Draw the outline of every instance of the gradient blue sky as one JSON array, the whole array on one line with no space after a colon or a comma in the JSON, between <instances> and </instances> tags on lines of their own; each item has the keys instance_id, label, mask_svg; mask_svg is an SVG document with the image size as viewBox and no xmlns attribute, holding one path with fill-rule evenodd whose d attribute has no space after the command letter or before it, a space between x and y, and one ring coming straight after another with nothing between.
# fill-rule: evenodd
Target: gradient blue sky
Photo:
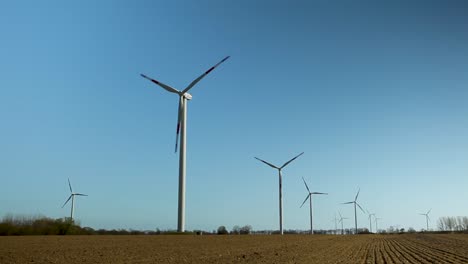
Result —
<instances>
[{"instance_id":1,"label":"gradient blue sky","mask_svg":"<svg viewBox=\"0 0 468 264\"><path fill-rule=\"evenodd\" d=\"M173 151L178 98L142 78L138 74L144 73L180 89L225 56L232 57L205 78L191 91L193 98L188 107L187 228L211 230L218 227L250 224L256 229L278 229L278 180L276 171L255 160L254 155L279 165L301 152L306 153L285 169L283 184L285 229L308 229L308 208L298 208L307 194L300 177L305 177L313 191L329 192L330 196L314 198L316 228L333 229L333 215L340 210L344 216L353 217L352 207L338 204L352 200L359 186L361 205L383 218L380 226L425 227L424 217L417 215L432 208L432 228L440 216L467 215L468 157L468 4L463 1L303 1L3 1L0 5L0 90L0 173L1 177L0 214L45 215L51 217L69 216L69 207L60 208L68 196L67 177L76 190L90 195L77 199L76 218L85 226L96 228L175 229L177 220L178 157ZM359 214L360 227L368 226L367 216Z\"/></svg>"}]
</instances>

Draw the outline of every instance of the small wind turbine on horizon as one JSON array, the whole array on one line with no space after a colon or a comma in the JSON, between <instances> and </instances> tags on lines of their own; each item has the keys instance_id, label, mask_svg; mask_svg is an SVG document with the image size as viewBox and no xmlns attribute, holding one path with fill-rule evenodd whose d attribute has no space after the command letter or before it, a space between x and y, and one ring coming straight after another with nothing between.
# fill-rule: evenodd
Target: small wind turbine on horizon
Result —
<instances>
[{"instance_id":1,"label":"small wind turbine on horizon","mask_svg":"<svg viewBox=\"0 0 468 264\"><path fill-rule=\"evenodd\" d=\"M180 133L179 179L178 215L178 232L185 232L185 190L186 168L186 132L187 110L187 100L191 100L192 96L187 92L196 84L218 66L229 58L231 56L227 56L190 83L184 90L180 91L168 85L162 83L143 74L141 74L142 77L147 79L169 92L177 94L179 97L178 116L176 132L175 152L177 152L179 137L179 131Z\"/></svg>"},{"instance_id":2,"label":"small wind turbine on horizon","mask_svg":"<svg viewBox=\"0 0 468 264\"><path fill-rule=\"evenodd\" d=\"M420 215L424 215L426 218L426 224L427 228L426 226L426 231L429 231L428 225L429 219L430 221L429 214L431 212L432 208L426 213L420 213Z\"/></svg>"},{"instance_id":3,"label":"small wind turbine on horizon","mask_svg":"<svg viewBox=\"0 0 468 264\"><path fill-rule=\"evenodd\" d=\"M310 234L313 234L313 216L312 199L312 195L328 195L328 193L315 192L311 192L304 178L302 176L303 181L308 192L308 194L303 202L300 207L302 207L306 202L309 198L310 206Z\"/></svg>"},{"instance_id":4,"label":"small wind turbine on horizon","mask_svg":"<svg viewBox=\"0 0 468 264\"><path fill-rule=\"evenodd\" d=\"M300 156L304 154L304 152L303 152L301 153L285 163L280 167L278 167L274 165L259 158L256 157L254 158L258 160L273 168L278 170L279 180L279 218L280 234L283 235L283 210L282 206L283 202L282 195L282 175L281 170L285 167Z\"/></svg>"},{"instance_id":5,"label":"small wind turbine on horizon","mask_svg":"<svg viewBox=\"0 0 468 264\"><path fill-rule=\"evenodd\" d=\"M337 231L337 220L338 220L336 216L336 211L334 215L334 221L333 219L335 226L334 225L335 229L333 230L335 230L334 234L336 235Z\"/></svg>"},{"instance_id":6,"label":"small wind turbine on horizon","mask_svg":"<svg viewBox=\"0 0 468 264\"><path fill-rule=\"evenodd\" d=\"M378 233L378 220L381 220L383 218L379 218L374 215L375 224L376 228L376 233Z\"/></svg>"},{"instance_id":7,"label":"small wind turbine on horizon","mask_svg":"<svg viewBox=\"0 0 468 264\"><path fill-rule=\"evenodd\" d=\"M356 207L357 205L364 214L365 212L362 208L357 202L357 199L359 195L360 191L360 189L359 189L355 197L354 201L343 203L341 204L354 204L355 221L355 234L358 234L357 219L357 212Z\"/></svg>"},{"instance_id":8,"label":"small wind turbine on horizon","mask_svg":"<svg viewBox=\"0 0 468 264\"><path fill-rule=\"evenodd\" d=\"M368 215L369 220L370 228L369 232L372 233L372 216L376 217L375 216L375 213L370 213L367 209L366 211Z\"/></svg>"},{"instance_id":9,"label":"small wind turbine on horizon","mask_svg":"<svg viewBox=\"0 0 468 264\"><path fill-rule=\"evenodd\" d=\"M339 215L340 217L339 221L341 224L341 232L342 236L344 234L343 221L343 220L348 219L350 218L343 217L339 211Z\"/></svg>"},{"instance_id":10,"label":"small wind turbine on horizon","mask_svg":"<svg viewBox=\"0 0 468 264\"><path fill-rule=\"evenodd\" d=\"M73 221L74 209L74 202L75 196L87 196L89 195L79 193L75 193L73 192L71 184L69 179L68 178L68 182L71 195L69 197L63 205L62 208L71 200L71 216L70 214L71 221Z\"/></svg>"}]
</instances>

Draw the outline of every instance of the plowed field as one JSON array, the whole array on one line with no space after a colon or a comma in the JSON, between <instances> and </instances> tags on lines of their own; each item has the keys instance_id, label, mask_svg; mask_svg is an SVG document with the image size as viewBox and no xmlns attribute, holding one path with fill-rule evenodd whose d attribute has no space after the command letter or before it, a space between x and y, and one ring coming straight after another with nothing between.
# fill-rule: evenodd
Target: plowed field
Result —
<instances>
[{"instance_id":1,"label":"plowed field","mask_svg":"<svg viewBox=\"0 0 468 264\"><path fill-rule=\"evenodd\" d=\"M309 235L262 236L258 235L240 236L89 236L42 236L20 237L0 237L0 263L158 263L468 263L468 235L454 234L410 234L406 235L361 235L357 236Z\"/></svg>"}]
</instances>

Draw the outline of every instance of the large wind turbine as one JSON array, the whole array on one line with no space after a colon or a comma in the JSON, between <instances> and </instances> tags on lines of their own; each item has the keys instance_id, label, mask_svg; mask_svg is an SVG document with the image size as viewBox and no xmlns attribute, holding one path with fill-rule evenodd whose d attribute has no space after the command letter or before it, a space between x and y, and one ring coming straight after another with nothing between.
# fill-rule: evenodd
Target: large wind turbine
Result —
<instances>
[{"instance_id":1,"label":"large wind turbine","mask_svg":"<svg viewBox=\"0 0 468 264\"><path fill-rule=\"evenodd\" d=\"M432 209L431 209L426 213L420 213L420 215L424 215L426 218L426 227L427 225L426 231L429 231L428 224L429 219L430 221L429 214L430 213Z\"/></svg>"},{"instance_id":2,"label":"large wind turbine","mask_svg":"<svg viewBox=\"0 0 468 264\"><path fill-rule=\"evenodd\" d=\"M306 202L309 198L310 204L310 234L313 234L313 217L312 200L312 195L328 195L328 193L315 192L311 192L304 178L302 178L306 188L308 192L308 194L303 202L300 207L302 207Z\"/></svg>"},{"instance_id":3,"label":"large wind turbine","mask_svg":"<svg viewBox=\"0 0 468 264\"><path fill-rule=\"evenodd\" d=\"M268 165L269 166L278 170L279 178L279 220L280 230L280 234L283 235L283 221L282 194L282 172L281 174L282 169L288 165L290 163L303 154L305 153L303 152L301 153L285 163L280 167L278 167L274 165L256 157L254 158Z\"/></svg>"},{"instance_id":4,"label":"large wind turbine","mask_svg":"<svg viewBox=\"0 0 468 264\"><path fill-rule=\"evenodd\" d=\"M180 145L179 168L179 186L178 209L178 232L185 232L185 189L186 167L186 132L187 110L187 100L191 100L192 96L188 92L191 88L218 66L229 58L231 56L227 56L190 83L184 90L180 91L168 85L162 83L143 74L140 75L169 92L177 94L179 96L178 117L176 135L175 151L176 153L179 139L179 131L180 133Z\"/></svg>"},{"instance_id":5,"label":"large wind turbine","mask_svg":"<svg viewBox=\"0 0 468 264\"><path fill-rule=\"evenodd\" d=\"M358 206L361 210L361 211L365 213L365 212L362 208L357 202L357 199L359 195L360 191L360 189L359 189L356 196L355 197L354 201L343 203L344 204L354 204L355 221L355 234L358 234L357 221L357 213L356 206Z\"/></svg>"},{"instance_id":6,"label":"large wind turbine","mask_svg":"<svg viewBox=\"0 0 468 264\"><path fill-rule=\"evenodd\" d=\"M344 220L349 218L347 218L343 217L339 211L339 215L340 217L339 222L341 222L341 232L342 236L344 234L343 221Z\"/></svg>"},{"instance_id":7,"label":"large wind turbine","mask_svg":"<svg viewBox=\"0 0 468 264\"><path fill-rule=\"evenodd\" d=\"M71 221L73 221L74 209L74 202L75 196L87 196L89 195L79 193L75 193L73 192L71 184L69 179L68 178L68 182L71 195L69 197L63 205L62 208L70 201L71 198L71 216L70 214Z\"/></svg>"},{"instance_id":8,"label":"large wind turbine","mask_svg":"<svg viewBox=\"0 0 468 264\"><path fill-rule=\"evenodd\" d=\"M366 212L367 212L370 226L370 228L369 232L372 233L372 216L376 217L375 216L375 213L370 213L367 209Z\"/></svg>"}]
</instances>

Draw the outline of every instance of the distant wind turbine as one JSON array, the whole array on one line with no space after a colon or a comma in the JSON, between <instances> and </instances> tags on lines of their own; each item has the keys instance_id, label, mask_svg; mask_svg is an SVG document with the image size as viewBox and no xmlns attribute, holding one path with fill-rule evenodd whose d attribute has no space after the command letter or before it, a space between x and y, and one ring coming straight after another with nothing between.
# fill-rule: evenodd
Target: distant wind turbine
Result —
<instances>
[{"instance_id":1,"label":"distant wind turbine","mask_svg":"<svg viewBox=\"0 0 468 264\"><path fill-rule=\"evenodd\" d=\"M70 201L71 198L71 216L70 214L71 221L73 221L74 211L74 202L75 196L87 196L89 195L79 193L75 193L73 192L71 184L69 179L68 178L68 182L71 195L69 197L63 205L62 208Z\"/></svg>"},{"instance_id":2,"label":"distant wind turbine","mask_svg":"<svg viewBox=\"0 0 468 264\"><path fill-rule=\"evenodd\" d=\"M350 218L346 218L342 216L340 212L339 211L339 215L340 217L339 221L341 224L341 232L342 236L344 234L343 221L343 220L348 219Z\"/></svg>"},{"instance_id":3,"label":"distant wind turbine","mask_svg":"<svg viewBox=\"0 0 468 264\"><path fill-rule=\"evenodd\" d=\"M282 174L281 172L283 168L296 159L300 156L304 154L304 152L301 153L285 163L280 167L274 165L270 163L256 157L254 158L260 161L273 168L278 170L279 180L279 220L280 230L280 234L283 235L283 212L282 203L283 205L282 196Z\"/></svg>"},{"instance_id":4,"label":"distant wind turbine","mask_svg":"<svg viewBox=\"0 0 468 264\"><path fill-rule=\"evenodd\" d=\"M312 199L312 195L328 195L328 193L315 192L311 192L304 178L302 176L303 181L308 192L308 194L303 202L300 207L302 207L306 202L309 198L310 206L310 234L313 234L313 216Z\"/></svg>"},{"instance_id":5,"label":"distant wind turbine","mask_svg":"<svg viewBox=\"0 0 468 264\"><path fill-rule=\"evenodd\" d=\"M370 228L369 232L372 233L372 216L376 217L375 216L375 213L370 213L367 209L366 212L367 212L370 226Z\"/></svg>"},{"instance_id":6,"label":"distant wind turbine","mask_svg":"<svg viewBox=\"0 0 468 264\"><path fill-rule=\"evenodd\" d=\"M426 227L427 225L426 231L429 231L428 225L429 219L430 221L429 214L431 212L432 208L426 213L420 213L420 215L424 215L426 218Z\"/></svg>"},{"instance_id":7,"label":"distant wind turbine","mask_svg":"<svg viewBox=\"0 0 468 264\"><path fill-rule=\"evenodd\" d=\"M374 217L376 229L376 233L378 233L378 220L379 220L383 219L381 218Z\"/></svg>"},{"instance_id":8,"label":"distant wind turbine","mask_svg":"<svg viewBox=\"0 0 468 264\"><path fill-rule=\"evenodd\" d=\"M357 202L357 199L359 195L360 191L360 189L359 189L356 196L355 197L354 201L343 203L344 204L354 204L355 221L355 234L358 234L357 219L357 212L356 207L357 205L364 214L365 212L362 208Z\"/></svg>"},{"instance_id":9,"label":"distant wind turbine","mask_svg":"<svg viewBox=\"0 0 468 264\"><path fill-rule=\"evenodd\" d=\"M337 220L338 220L336 216L336 211L334 217L334 221L335 227L334 225L335 229L334 228L335 231L334 232L335 236L337 232Z\"/></svg>"},{"instance_id":10,"label":"distant wind turbine","mask_svg":"<svg viewBox=\"0 0 468 264\"><path fill-rule=\"evenodd\" d=\"M186 132L187 110L187 100L191 100L192 96L187 92L196 84L218 66L229 58L231 56L227 56L190 83L184 90L180 91L168 85L162 83L143 74L140 75L169 92L177 94L179 97L178 116L176 134L175 152L177 152L177 148L179 139L179 131L180 133L179 179L178 215L178 232L185 232L185 190L186 168Z\"/></svg>"}]
</instances>

